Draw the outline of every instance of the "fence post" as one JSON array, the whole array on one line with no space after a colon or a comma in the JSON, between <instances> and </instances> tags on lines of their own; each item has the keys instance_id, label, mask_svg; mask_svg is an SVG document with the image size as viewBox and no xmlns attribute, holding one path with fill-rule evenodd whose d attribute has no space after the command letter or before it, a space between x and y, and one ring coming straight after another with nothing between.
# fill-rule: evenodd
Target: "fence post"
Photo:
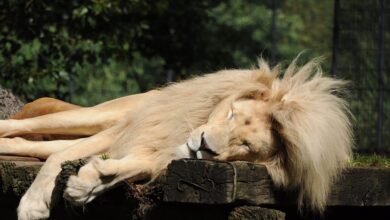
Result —
<instances>
[{"instance_id":1,"label":"fence post","mask_svg":"<svg viewBox=\"0 0 390 220\"><path fill-rule=\"evenodd\" d=\"M277 8L276 1L272 1L272 12L271 29L271 65L273 65L275 64L276 54L276 24Z\"/></svg>"},{"instance_id":2,"label":"fence post","mask_svg":"<svg viewBox=\"0 0 390 220\"><path fill-rule=\"evenodd\" d=\"M332 60L331 70L331 74L333 77L336 76L337 61L338 49L339 28L339 14L340 4L339 0L335 0L334 3L334 14L333 35Z\"/></svg>"},{"instance_id":3,"label":"fence post","mask_svg":"<svg viewBox=\"0 0 390 220\"><path fill-rule=\"evenodd\" d=\"M384 68L384 37L385 21L385 17L384 19L385 13L384 0L380 0L380 4L379 19L380 25L378 45L378 62L377 66L378 76L378 106L377 127L377 151L380 151L382 147L382 143L383 123L383 113L384 91L384 72L383 74Z\"/></svg>"}]
</instances>

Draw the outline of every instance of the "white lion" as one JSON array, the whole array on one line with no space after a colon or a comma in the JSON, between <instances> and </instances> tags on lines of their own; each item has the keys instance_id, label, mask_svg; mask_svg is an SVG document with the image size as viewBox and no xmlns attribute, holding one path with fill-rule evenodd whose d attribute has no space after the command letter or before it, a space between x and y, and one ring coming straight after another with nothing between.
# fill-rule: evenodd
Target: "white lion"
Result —
<instances>
[{"instance_id":1,"label":"white lion","mask_svg":"<svg viewBox=\"0 0 390 220\"><path fill-rule=\"evenodd\" d=\"M110 159L104 160L96 155L74 176L70 177L64 194L65 198L76 204L85 204L118 182L127 179L135 181L147 178L153 178L163 171L172 160L183 158L211 158L219 160L242 160L265 164L275 184L284 188L299 187L299 205L304 204L311 209L323 211L331 185L351 155L352 137L348 110L346 102L338 96L346 82L323 76L315 60L298 69L294 61L285 72L283 77L279 77L279 68L270 69L266 63L261 60L259 69L245 70L225 70L170 85L164 88L146 93L124 97L89 108L78 108L31 118L18 120L13 119L0 121L0 153L33 156L47 159L34 182L22 198L18 210L19 220L48 218L52 192L55 178L60 171L60 164L65 161L106 153ZM43 134L84 135L88 137L69 140L31 141L15 136L38 133ZM102 182L102 176L114 176L109 182Z\"/></svg>"}]
</instances>

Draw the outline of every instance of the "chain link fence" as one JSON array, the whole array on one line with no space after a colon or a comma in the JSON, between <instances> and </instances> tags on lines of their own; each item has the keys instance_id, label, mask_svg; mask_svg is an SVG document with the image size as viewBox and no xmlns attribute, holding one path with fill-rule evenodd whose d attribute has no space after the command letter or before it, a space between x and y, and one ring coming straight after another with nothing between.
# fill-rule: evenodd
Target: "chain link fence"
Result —
<instances>
[{"instance_id":1,"label":"chain link fence","mask_svg":"<svg viewBox=\"0 0 390 220\"><path fill-rule=\"evenodd\" d=\"M352 81L351 103L352 111L356 117L355 126L356 142L357 150L363 152L371 152L390 153L390 53L390 1L382 0L335 0L334 19L333 57L332 66L332 75Z\"/></svg>"}]
</instances>

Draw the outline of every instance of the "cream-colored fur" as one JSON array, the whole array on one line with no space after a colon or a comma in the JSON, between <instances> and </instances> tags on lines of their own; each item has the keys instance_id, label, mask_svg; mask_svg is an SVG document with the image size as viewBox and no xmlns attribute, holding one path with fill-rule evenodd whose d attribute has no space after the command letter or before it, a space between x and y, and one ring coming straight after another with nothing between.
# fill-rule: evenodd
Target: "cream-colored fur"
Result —
<instances>
[{"instance_id":1,"label":"cream-colored fur","mask_svg":"<svg viewBox=\"0 0 390 220\"><path fill-rule=\"evenodd\" d=\"M174 159L194 157L224 160L244 160L265 164L276 185L284 188L298 187L300 192L299 205L305 204L311 209L323 211L331 184L351 155L352 137L346 102L337 96L346 82L322 76L315 60L298 69L294 61L285 72L284 76L279 78L279 68L270 69L268 65L262 61L259 69L247 70L226 70L174 84L161 89L142 94L120 98L94 107L77 109L21 120L5 120L0 122L0 153L35 156L48 158L34 182L21 200L18 210L18 219L40 219L48 217L54 181L62 161L92 156L91 160L79 172L77 176L70 177L64 195L69 200L77 204L83 204L90 201L119 181L126 179L134 181L146 178L154 178ZM84 135L92 136L78 140L39 142L30 147L23 140L6 138L29 133L36 133ZM115 176L110 182L101 182L101 176ZM111 159L103 160L96 156L101 153L107 153ZM13 151L12 144L20 143L20 147ZM58 144L55 149L49 147Z\"/></svg>"}]
</instances>

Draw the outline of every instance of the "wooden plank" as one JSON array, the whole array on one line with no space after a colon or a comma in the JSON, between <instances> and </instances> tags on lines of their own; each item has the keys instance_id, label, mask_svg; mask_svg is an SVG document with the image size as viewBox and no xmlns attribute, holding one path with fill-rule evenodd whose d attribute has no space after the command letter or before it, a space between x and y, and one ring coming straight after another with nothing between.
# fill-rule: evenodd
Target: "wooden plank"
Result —
<instances>
[{"instance_id":1,"label":"wooden plank","mask_svg":"<svg viewBox=\"0 0 390 220\"><path fill-rule=\"evenodd\" d=\"M240 161L234 162L220 162L204 160L178 160L171 163L168 167L166 178L166 183L164 187L164 201L169 202L184 202L206 204L227 204L239 201L248 204L275 204L275 193L271 186L272 182L264 166L256 165L252 163Z\"/></svg>"},{"instance_id":2,"label":"wooden plank","mask_svg":"<svg viewBox=\"0 0 390 220\"><path fill-rule=\"evenodd\" d=\"M240 161L230 163L202 160L194 160L188 159L184 160L173 161L169 166L164 178L161 178L160 185L162 185L163 196L162 200L166 202L174 202L204 204L236 204L259 205L283 205L295 203L296 199L294 192L283 192L276 190L272 187L272 182L264 166ZM348 168L343 174L337 183L333 186L328 203L329 206L390 206L390 168ZM8 195L21 196L30 185L43 162L29 161L16 161L12 163L8 162L0 162L0 195ZM59 179L63 186L69 175L77 173L77 169L83 164L82 160L71 163L65 163L63 166L63 171Z\"/></svg>"},{"instance_id":3,"label":"wooden plank","mask_svg":"<svg viewBox=\"0 0 390 220\"><path fill-rule=\"evenodd\" d=\"M166 202L179 202L205 204L234 204L271 205L292 204L297 200L294 192L285 193L274 189L270 178L264 166L245 162L221 162L202 160L180 160L171 162L168 168L164 190L164 196L163 200ZM390 168L350 168L345 170L338 182L333 186L331 194L329 198L328 205L333 206L390 206Z\"/></svg>"},{"instance_id":4,"label":"wooden plank","mask_svg":"<svg viewBox=\"0 0 390 220\"><path fill-rule=\"evenodd\" d=\"M390 168L360 167L362 168L352 168L346 169L341 177L332 189L329 201L329 205L336 206L348 205L351 206L390 206Z\"/></svg>"},{"instance_id":5,"label":"wooden plank","mask_svg":"<svg viewBox=\"0 0 390 220\"><path fill-rule=\"evenodd\" d=\"M262 166L256 165L252 163L240 161L231 163L202 160L178 160L171 163L168 167L166 182L164 186L164 201L171 202L185 202L207 204L226 204L238 201L244 201L248 204L271 204L275 203L275 196L273 190L270 186L272 182L267 173L266 169Z\"/></svg>"}]
</instances>

